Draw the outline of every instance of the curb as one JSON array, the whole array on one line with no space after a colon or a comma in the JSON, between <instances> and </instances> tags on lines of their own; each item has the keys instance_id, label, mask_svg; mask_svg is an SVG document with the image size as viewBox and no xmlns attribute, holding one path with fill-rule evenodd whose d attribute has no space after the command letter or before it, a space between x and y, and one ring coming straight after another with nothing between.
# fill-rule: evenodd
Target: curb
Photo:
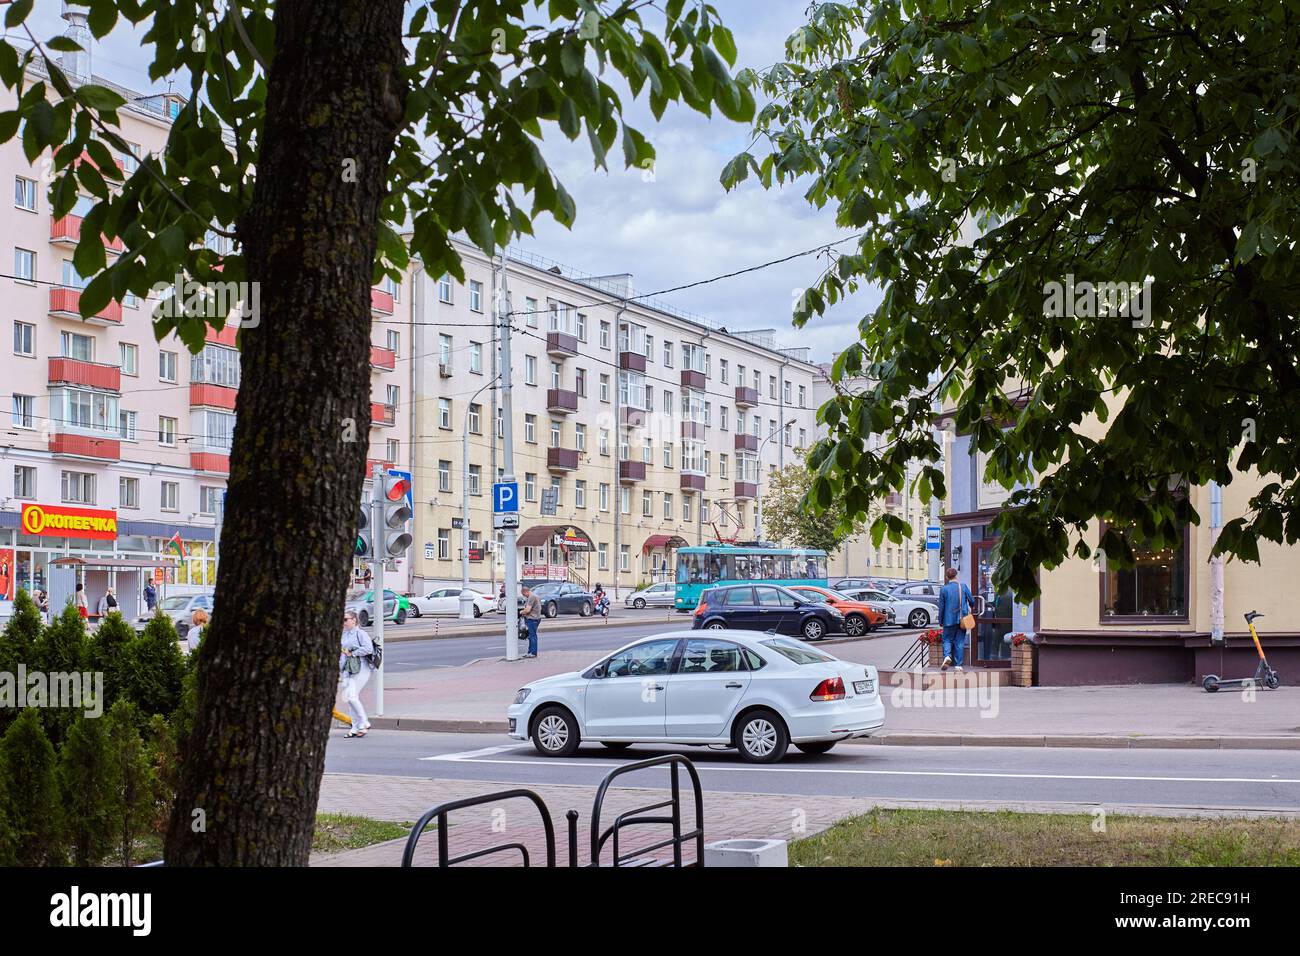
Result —
<instances>
[{"instance_id":1,"label":"curb","mask_svg":"<svg viewBox=\"0 0 1300 956\"><path fill-rule=\"evenodd\" d=\"M898 733L850 740L843 743L858 746L918 746L1019 747L1140 749L1229 749L1300 750L1300 737L1280 736L1252 736L1228 737L1184 736L1054 735L985 735ZM470 733L507 734L507 722L498 720L401 717L376 717L371 721L374 729L448 733Z\"/></svg>"}]
</instances>

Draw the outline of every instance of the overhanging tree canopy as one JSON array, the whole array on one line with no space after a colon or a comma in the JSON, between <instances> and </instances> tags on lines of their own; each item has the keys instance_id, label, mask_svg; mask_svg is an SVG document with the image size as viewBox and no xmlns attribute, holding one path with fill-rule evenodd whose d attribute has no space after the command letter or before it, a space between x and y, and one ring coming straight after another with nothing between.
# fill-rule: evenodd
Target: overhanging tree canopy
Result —
<instances>
[{"instance_id":1,"label":"overhanging tree canopy","mask_svg":"<svg viewBox=\"0 0 1300 956\"><path fill-rule=\"evenodd\" d=\"M1178 489L1254 469L1272 477L1219 538L1219 551L1257 560L1257 539L1294 542L1300 537L1300 389L1296 251L1299 10L1270 0L1061 0L859 0L813 5L810 20L787 43L788 60L764 75L770 102L755 122L771 151L737 156L722 174L728 186L755 172L766 186L808 176L810 203L835 205L839 224L862 231L856 249L839 258L797 307L799 325L865 283L880 285L884 299L834 365L837 382L864 375L874 386L839 393L819 413L831 430L809 456L817 475L809 500L823 504L842 498L858 514L884 490L901 487L908 459L937 460L930 400L940 398L990 461L988 477L1005 482L1039 480L996 520L1002 534L996 578L1024 597L1037 594L1036 570L1090 550L1078 535L1098 516L1133 530L1133 537L1168 542L1195 513ZM1121 315L1051 308L1048 289L1073 282L1152 282L1150 324ZM942 472L932 464L918 478L921 496L944 492ZM1091 415L1109 423L1104 438L1089 438L1077 426ZM864 443L871 432L896 439L879 452ZM1108 539L1107 557L1125 560L1127 543ZM958 242L964 223L979 235L971 244ZM1023 406L1007 394L1026 388Z\"/></svg>"}]
</instances>

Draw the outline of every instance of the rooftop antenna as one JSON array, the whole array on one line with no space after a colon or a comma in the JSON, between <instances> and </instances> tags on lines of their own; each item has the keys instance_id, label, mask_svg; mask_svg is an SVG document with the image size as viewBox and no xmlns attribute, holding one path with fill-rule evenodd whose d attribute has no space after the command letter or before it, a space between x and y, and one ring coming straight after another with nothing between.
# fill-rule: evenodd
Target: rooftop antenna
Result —
<instances>
[{"instance_id":1,"label":"rooftop antenna","mask_svg":"<svg viewBox=\"0 0 1300 956\"><path fill-rule=\"evenodd\" d=\"M76 42L82 49L75 51L65 51L60 56L60 65L65 73L82 82L89 82L91 78L91 49L92 37L88 24L86 10L73 7L65 0L63 4L62 18L69 23L64 36Z\"/></svg>"}]
</instances>

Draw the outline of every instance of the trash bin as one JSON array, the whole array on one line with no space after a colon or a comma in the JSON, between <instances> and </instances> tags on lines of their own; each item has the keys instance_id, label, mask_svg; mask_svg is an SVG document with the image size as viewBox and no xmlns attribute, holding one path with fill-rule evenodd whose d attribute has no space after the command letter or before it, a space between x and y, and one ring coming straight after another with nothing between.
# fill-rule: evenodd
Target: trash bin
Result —
<instances>
[{"instance_id":1,"label":"trash bin","mask_svg":"<svg viewBox=\"0 0 1300 956\"><path fill-rule=\"evenodd\" d=\"M787 841L777 839L732 839L706 844L704 848L704 867L788 867Z\"/></svg>"}]
</instances>

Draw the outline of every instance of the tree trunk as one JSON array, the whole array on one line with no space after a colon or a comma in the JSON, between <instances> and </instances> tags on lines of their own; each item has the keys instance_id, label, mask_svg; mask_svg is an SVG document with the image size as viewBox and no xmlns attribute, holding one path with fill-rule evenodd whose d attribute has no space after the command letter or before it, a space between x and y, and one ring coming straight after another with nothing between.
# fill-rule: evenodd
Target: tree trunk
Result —
<instances>
[{"instance_id":1,"label":"tree trunk","mask_svg":"<svg viewBox=\"0 0 1300 956\"><path fill-rule=\"evenodd\" d=\"M370 291L379 213L391 151L401 121L403 0L279 0L253 204L238 228L250 282L260 282L260 323L240 330L242 372L213 619L204 643L195 719L165 840L168 865L305 865L308 860L336 683L342 608L348 579L370 427Z\"/></svg>"}]
</instances>

